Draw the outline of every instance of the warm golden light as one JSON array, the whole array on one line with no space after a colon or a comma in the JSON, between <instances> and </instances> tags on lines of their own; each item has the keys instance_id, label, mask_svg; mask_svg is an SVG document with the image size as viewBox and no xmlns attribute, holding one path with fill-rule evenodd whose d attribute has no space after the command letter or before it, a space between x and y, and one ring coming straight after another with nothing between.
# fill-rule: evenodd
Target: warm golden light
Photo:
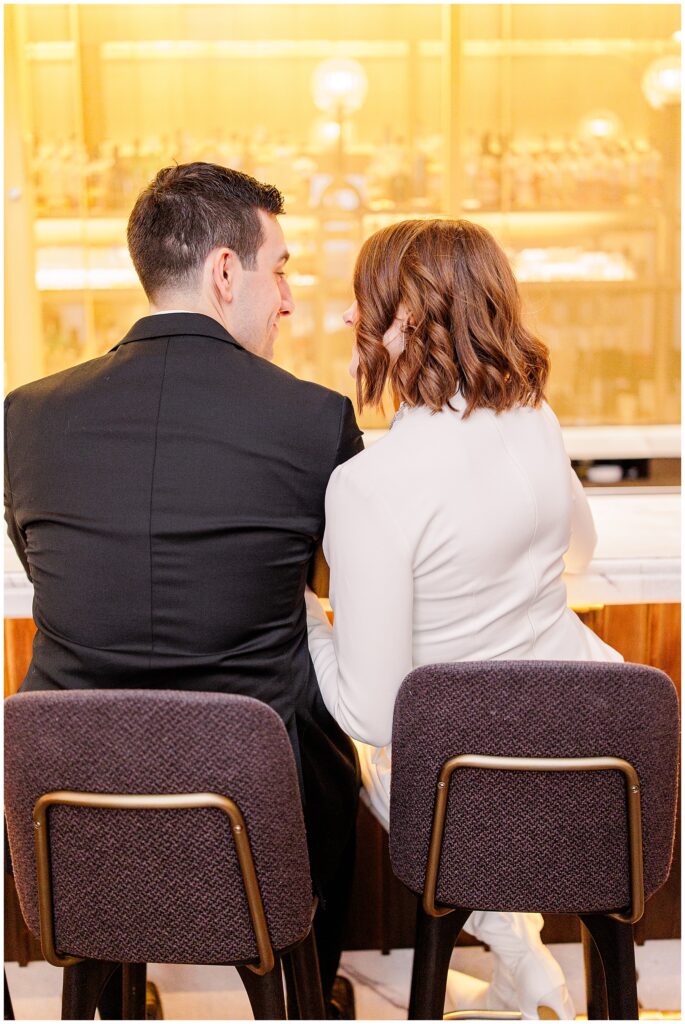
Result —
<instances>
[{"instance_id":1,"label":"warm golden light","mask_svg":"<svg viewBox=\"0 0 685 1024\"><path fill-rule=\"evenodd\" d=\"M335 59L323 62L316 67L312 77L312 94L317 108L326 113L340 114L347 116L357 111L363 104L368 90L368 79L363 67L358 61L350 59Z\"/></svg>"},{"instance_id":2,"label":"warm golden light","mask_svg":"<svg viewBox=\"0 0 685 1024\"><path fill-rule=\"evenodd\" d=\"M621 123L617 115L610 111L598 111L587 115L580 121L580 133L582 137L592 139L605 140L615 138L619 133L621 129Z\"/></svg>"},{"instance_id":3,"label":"warm golden light","mask_svg":"<svg viewBox=\"0 0 685 1024\"><path fill-rule=\"evenodd\" d=\"M649 104L656 109L680 103L681 95L681 63L680 58L673 56L656 59L650 64L642 80L642 89Z\"/></svg>"},{"instance_id":4,"label":"warm golden light","mask_svg":"<svg viewBox=\"0 0 685 1024\"><path fill-rule=\"evenodd\" d=\"M337 142L341 134L341 126L339 122L328 120L324 118L317 118L314 122L312 128L312 141L316 144L320 145L324 147L333 145Z\"/></svg>"}]
</instances>

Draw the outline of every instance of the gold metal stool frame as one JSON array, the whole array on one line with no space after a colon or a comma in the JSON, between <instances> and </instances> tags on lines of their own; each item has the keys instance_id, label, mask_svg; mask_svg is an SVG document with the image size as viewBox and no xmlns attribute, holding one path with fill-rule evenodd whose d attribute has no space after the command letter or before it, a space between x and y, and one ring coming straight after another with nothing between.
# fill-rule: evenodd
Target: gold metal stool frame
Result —
<instances>
[{"instance_id":1,"label":"gold metal stool frame","mask_svg":"<svg viewBox=\"0 0 685 1024\"><path fill-rule=\"evenodd\" d=\"M633 924L644 915L644 886L640 786L636 770L628 761L613 757L567 758L532 758L463 754L448 759L442 767L437 785L423 897L423 909L429 916L438 917L454 912L452 908L436 906L435 901L451 777L457 769L471 768L507 771L564 772L618 771L623 774L626 785L630 855L630 877L631 903L627 913L616 912L606 915L626 924ZM444 1020L473 1019L521 1019L521 1013L482 1011L455 1011L444 1015Z\"/></svg>"},{"instance_id":2,"label":"gold metal stool frame","mask_svg":"<svg viewBox=\"0 0 685 1024\"><path fill-rule=\"evenodd\" d=\"M259 956L259 963L245 965L256 974L262 976L273 970L275 960L245 821L237 804L229 798L215 793L168 794L150 795L102 794L69 791L54 791L43 795L34 803L33 814L39 895L39 908L41 947L46 960L56 967L67 967L80 962L85 958L59 955L55 946L54 907L50 862L48 812L51 806L66 806L101 809L135 810L199 809L203 808L218 809L229 817Z\"/></svg>"}]
</instances>

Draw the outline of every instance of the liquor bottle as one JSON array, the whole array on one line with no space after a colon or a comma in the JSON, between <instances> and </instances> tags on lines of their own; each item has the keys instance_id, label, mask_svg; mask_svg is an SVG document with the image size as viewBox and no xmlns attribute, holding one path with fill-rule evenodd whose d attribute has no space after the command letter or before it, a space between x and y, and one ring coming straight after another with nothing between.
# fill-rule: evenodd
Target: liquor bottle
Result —
<instances>
[{"instance_id":1,"label":"liquor bottle","mask_svg":"<svg viewBox=\"0 0 685 1024\"><path fill-rule=\"evenodd\" d=\"M143 174L144 183L147 184L153 180L158 171L164 167L164 155L162 146L162 142L159 136L155 135L148 138L143 148L142 156L144 165Z\"/></svg>"},{"instance_id":2,"label":"liquor bottle","mask_svg":"<svg viewBox=\"0 0 685 1024\"><path fill-rule=\"evenodd\" d=\"M247 132L243 139L241 157L241 170L248 175L254 175L255 171L254 162L253 149L250 136Z\"/></svg>"},{"instance_id":3,"label":"liquor bottle","mask_svg":"<svg viewBox=\"0 0 685 1024\"><path fill-rule=\"evenodd\" d=\"M550 166L551 190L554 206L555 209L563 209L564 205L565 177L564 161L565 149L563 140L559 138L555 138L550 141L548 151L548 155Z\"/></svg>"},{"instance_id":4,"label":"liquor bottle","mask_svg":"<svg viewBox=\"0 0 685 1024\"><path fill-rule=\"evenodd\" d=\"M476 134L470 134L467 139L465 147L463 163L463 188L464 192L463 207L467 211L480 209L481 203L479 192L480 168L480 150Z\"/></svg>"},{"instance_id":5,"label":"liquor bottle","mask_svg":"<svg viewBox=\"0 0 685 1024\"><path fill-rule=\"evenodd\" d=\"M635 144L640 156L640 169L642 201L655 206L660 202L663 177L663 158L657 149L644 139L638 139Z\"/></svg>"},{"instance_id":6,"label":"liquor bottle","mask_svg":"<svg viewBox=\"0 0 685 1024\"><path fill-rule=\"evenodd\" d=\"M605 203L609 208L616 208L622 205L625 188L625 163L619 142L610 141L605 144L606 164L606 180Z\"/></svg>"},{"instance_id":7,"label":"liquor bottle","mask_svg":"<svg viewBox=\"0 0 685 1024\"><path fill-rule=\"evenodd\" d=\"M63 162L62 179L64 191L63 200L63 208L73 213L80 209L84 194L86 154L84 145L72 136L62 150L62 158Z\"/></svg>"},{"instance_id":8,"label":"liquor bottle","mask_svg":"<svg viewBox=\"0 0 685 1024\"><path fill-rule=\"evenodd\" d=\"M422 142L418 139L412 160L411 189L413 198L421 200L427 196L428 180L427 166L428 162L427 155L423 148Z\"/></svg>"},{"instance_id":9,"label":"liquor bottle","mask_svg":"<svg viewBox=\"0 0 685 1024\"><path fill-rule=\"evenodd\" d=\"M501 158L502 154L501 145L494 135L486 132L483 137L480 161L480 171L477 184L477 195L482 209L489 210L495 210L500 207L501 197Z\"/></svg>"},{"instance_id":10,"label":"liquor bottle","mask_svg":"<svg viewBox=\"0 0 685 1024\"><path fill-rule=\"evenodd\" d=\"M271 177L264 180L275 180L280 190L288 197L292 197L297 187L295 169L294 171L295 148L285 135L281 135L277 140L273 148L273 159Z\"/></svg>"},{"instance_id":11,"label":"liquor bottle","mask_svg":"<svg viewBox=\"0 0 685 1024\"><path fill-rule=\"evenodd\" d=\"M611 165L608 153L604 144L599 141L594 141L591 145L590 151L591 173L592 207L605 208L610 206L611 186Z\"/></svg>"},{"instance_id":12,"label":"liquor bottle","mask_svg":"<svg viewBox=\"0 0 685 1024\"><path fill-rule=\"evenodd\" d=\"M125 209L127 196L126 189L126 172L119 145L114 145L112 151L111 164L109 168L107 179L107 205L110 210L119 211Z\"/></svg>"},{"instance_id":13,"label":"liquor bottle","mask_svg":"<svg viewBox=\"0 0 685 1024\"><path fill-rule=\"evenodd\" d=\"M513 171L513 187L515 208L522 210L534 210L537 204L536 187L536 175L532 156L529 146L525 143L519 144L513 144L511 148L515 159Z\"/></svg>"},{"instance_id":14,"label":"liquor bottle","mask_svg":"<svg viewBox=\"0 0 685 1024\"><path fill-rule=\"evenodd\" d=\"M50 144L43 161L44 176L43 181L43 192L45 199L45 210L50 215L60 212L63 207L64 198L62 145L56 145Z\"/></svg>"},{"instance_id":15,"label":"liquor bottle","mask_svg":"<svg viewBox=\"0 0 685 1024\"><path fill-rule=\"evenodd\" d=\"M405 159L402 148L393 136L391 126L386 124L383 139L375 148L374 155L366 169L369 194L378 208L379 204L384 208L392 209L401 201L410 184L404 163Z\"/></svg>"},{"instance_id":16,"label":"liquor bottle","mask_svg":"<svg viewBox=\"0 0 685 1024\"><path fill-rule=\"evenodd\" d=\"M220 162L225 166L246 172L246 165L251 165L251 158L248 138L244 143L239 134L234 132L230 136L227 145L221 150L225 158Z\"/></svg>"},{"instance_id":17,"label":"liquor bottle","mask_svg":"<svg viewBox=\"0 0 685 1024\"><path fill-rule=\"evenodd\" d=\"M575 157L572 139L566 134L561 142L561 149L559 159L560 189L560 204L562 209L572 209L576 204Z\"/></svg>"},{"instance_id":18,"label":"liquor bottle","mask_svg":"<svg viewBox=\"0 0 685 1024\"><path fill-rule=\"evenodd\" d=\"M542 209L552 210L557 209L561 204L561 176L558 159L559 154L557 149L553 147L552 143L545 136L538 157L539 193L539 202Z\"/></svg>"},{"instance_id":19,"label":"liquor bottle","mask_svg":"<svg viewBox=\"0 0 685 1024\"><path fill-rule=\"evenodd\" d=\"M293 161L293 169L295 181L294 190L294 200L297 207L305 209L311 205L311 194L312 180L317 173L318 167L316 160L306 152L306 146L302 143Z\"/></svg>"},{"instance_id":20,"label":"liquor bottle","mask_svg":"<svg viewBox=\"0 0 685 1024\"><path fill-rule=\"evenodd\" d=\"M272 180L273 155L273 145L267 129L264 125L257 125L253 132L252 141L252 152L254 156L254 169L250 172L257 180L264 181L268 181Z\"/></svg>"},{"instance_id":21,"label":"liquor bottle","mask_svg":"<svg viewBox=\"0 0 685 1024\"><path fill-rule=\"evenodd\" d=\"M34 194L34 199L37 212L41 213L45 210L46 201L45 196L43 163L45 146L40 140L38 136L33 139L27 138L27 148L30 154L29 159L29 165Z\"/></svg>"},{"instance_id":22,"label":"liquor bottle","mask_svg":"<svg viewBox=\"0 0 685 1024\"><path fill-rule=\"evenodd\" d=\"M591 209L597 205L596 189L593 174L593 165L589 146L583 142L577 142L578 150L576 163L577 173L577 188L578 206L583 209Z\"/></svg>"},{"instance_id":23,"label":"liquor bottle","mask_svg":"<svg viewBox=\"0 0 685 1024\"><path fill-rule=\"evenodd\" d=\"M622 145L625 166L624 173L624 190L623 201L625 205L632 207L638 206L641 201L641 177L640 156L635 143L626 141Z\"/></svg>"},{"instance_id":24,"label":"liquor bottle","mask_svg":"<svg viewBox=\"0 0 685 1024\"><path fill-rule=\"evenodd\" d=\"M410 198L412 190L411 177L409 173L410 161L403 137L397 135L393 147L393 167L388 184L389 197L396 206L405 206Z\"/></svg>"}]
</instances>

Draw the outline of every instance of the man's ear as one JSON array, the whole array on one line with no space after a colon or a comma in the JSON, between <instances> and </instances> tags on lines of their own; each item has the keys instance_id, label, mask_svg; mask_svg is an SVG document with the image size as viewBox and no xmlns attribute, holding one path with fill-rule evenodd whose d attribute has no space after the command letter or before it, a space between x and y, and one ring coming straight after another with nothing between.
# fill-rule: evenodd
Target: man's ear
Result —
<instances>
[{"instance_id":1,"label":"man's ear","mask_svg":"<svg viewBox=\"0 0 685 1024\"><path fill-rule=\"evenodd\" d=\"M212 257L212 281L222 299L226 302L232 301L237 258L236 254L231 250L226 248L216 249Z\"/></svg>"}]
</instances>

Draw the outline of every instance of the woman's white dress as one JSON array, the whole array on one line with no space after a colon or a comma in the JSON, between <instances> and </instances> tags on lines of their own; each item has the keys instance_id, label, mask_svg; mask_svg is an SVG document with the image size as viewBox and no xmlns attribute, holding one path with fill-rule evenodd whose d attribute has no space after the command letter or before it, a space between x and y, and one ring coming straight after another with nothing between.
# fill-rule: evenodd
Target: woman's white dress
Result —
<instances>
[{"instance_id":1,"label":"woman's white dress","mask_svg":"<svg viewBox=\"0 0 685 1024\"><path fill-rule=\"evenodd\" d=\"M330 598L335 618L334 631L314 594L306 594L310 651L325 704L342 728L358 741L366 790L375 813L388 827L392 718L396 695L405 676L416 667L434 663L485 659L623 660L568 609L562 572L582 570L593 554L596 536L589 506L566 453L559 424L548 405L499 413L481 409L462 419L464 400L457 396L437 415L422 407L402 407L389 434L333 472L326 495L326 530L322 546L331 571Z\"/></svg>"}]
</instances>

